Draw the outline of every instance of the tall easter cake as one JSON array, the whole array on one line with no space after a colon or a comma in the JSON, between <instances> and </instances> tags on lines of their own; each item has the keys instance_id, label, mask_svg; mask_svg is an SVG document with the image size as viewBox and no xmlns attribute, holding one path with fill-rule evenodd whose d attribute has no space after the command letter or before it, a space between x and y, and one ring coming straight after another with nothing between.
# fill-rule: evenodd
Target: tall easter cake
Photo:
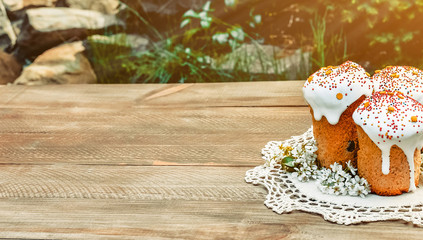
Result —
<instances>
[{"instance_id":1,"label":"tall easter cake","mask_svg":"<svg viewBox=\"0 0 423 240\"><path fill-rule=\"evenodd\" d=\"M304 96L309 105L313 123L313 134L317 143L317 160L320 166L328 168L335 162L344 164L349 161L355 163L357 155L358 143L356 125L352 118L353 112L366 96L372 95L373 87L369 74L358 64L350 61L348 61L338 66L331 66L322 68L318 71L311 75L305 83L303 89Z\"/></svg>"},{"instance_id":2,"label":"tall easter cake","mask_svg":"<svg viewBox=\"0 0 423 240\"><path fill-rule=\"evenodd\" d=\"M371 96L365 99L354 112L353 118L358 127L358 139L360 146L358 153L357 167L359 175L365 178L370 183L372 192L381 195L398 195L402 193L415 190L419 180L421 159L420 154L420 150L423 146L423 105L411 98L398 91L390 91L386 91L376 92Z\"/></svg>"}]
</instances>

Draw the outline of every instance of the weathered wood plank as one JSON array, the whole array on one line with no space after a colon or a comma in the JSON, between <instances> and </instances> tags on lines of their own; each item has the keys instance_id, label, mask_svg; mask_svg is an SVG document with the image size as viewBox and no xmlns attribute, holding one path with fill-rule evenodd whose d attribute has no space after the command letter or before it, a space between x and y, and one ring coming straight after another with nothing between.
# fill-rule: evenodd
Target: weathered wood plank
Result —
<instances>
[{"instance_id":1,"label":"weathered wood plank","mask_svg":"<svg viewBox=\"0 0 423 240\"><path fill-rule=\"evenodd\" d=\"M177 84L161 85L157 84L135 85L102 85L36 86L31 87L17 86L8 86L0 87L0 108L20 108L24 107L40 109L52 108L93 108L108 109L113 108L123 109L133 107L146 108L144 107L165 108L185 107L183 108L196 107L241 106L305 106L306 104L302 96L301 88L304 81L285 81L283 82L217 83L177 85Z\"/></svg>"},{"instance_id":2,"label":"weathered wood plank","mask_svg":"<svg viewBox=\"0 0 423 240\"><path fill-rule=\"evenodd\" d=\"M348 226L344 226L328 223L317 215L298 212L281 215L276 214L269 210L259 201L250 202L240 201L186 201L182 200L168 201L149 201L110 199L105 200L99 199L43 199L0 199L0 230L2 237L8 238L69 239L91 239L96 238L119 239L224 239L324 239L370 239L421 239L422 230L400 221L380 222Z\"/></svg>"},{"instance_id":3,"label":"weathered wood plank","mask_svg":"<svg viewBox=\"0 0 423 240\"><path fill-rule=\"evenodd\" d=\"M198 167L192 166L176 167L142 166L120 166L55 164L57 165L0 165L0 199L7 198L49 198L66 199L116 199L139 200L182 200L245 201L264 200L266 191L259 187L253 187L244 181L245 173L250 167Z\"/></svg>"},{"instance_id":4,"label":"weathered wood plank","mask_svg":"<svg viewBox=\"0 0 423 240\"><path fill-rule=\"evenodd\" d=\"M187 239L214 239L218 238L247 239L278 239L285 237L292 239L396 239L397 235L392 234L404 231L406 239L417 239L422 230L400 221L372 223L349 226L342 226L325 222L321 216L297 212L290 214L277 215L263 205L266 192L264 188L246 184L243 179L245 172L249 168L231 167L163 167L56 165L2 165L0 169L0 229L3 237L26 237L30 236L40 238L80 238L106 236L127 238L140 236L150 239L182 238Z\"/></svg>"},{"instance_id":5,"label":"weathered wood plank","mask_svg":"<svg viewBox=\"0 0 423 240\"><path fill-rule=\"evenodd\" d=\"M140 237L151 239L181 238L186 239L214 239L218 238L247 239L278 239L285 237L292 239L397 239L395 233L404 232L406 239L418 239L421 230L399 221L342 226L325 222L321 216L297 212L290 214L277 215L263 205L266 191L262 188L245 183L243 179L246 168L232 167L157 167L113 166L84 166L52 165L18 166L2 165L0 170L0 231L3 237L59 238L74 239L101 237L131 238Z\"/></svg>"},{"instance_id":6,"label":"weathered wood plank","mask_svg":"<svg viewBox=\"0 0 423 240\"><path fill-rule=\"evenodd\" d=\"M311 125L311 118L307 107L258 107L250 108L222 107L220 108L156 109L122 109L118 110L61 108L35 109L0 108L0 163L32 163L116 164L151 165L191 165L195 164L208 165L257 165L261 163L260 149L270 140L284 140L293 135L303 134Z\"/></svg>"}]
</instances>

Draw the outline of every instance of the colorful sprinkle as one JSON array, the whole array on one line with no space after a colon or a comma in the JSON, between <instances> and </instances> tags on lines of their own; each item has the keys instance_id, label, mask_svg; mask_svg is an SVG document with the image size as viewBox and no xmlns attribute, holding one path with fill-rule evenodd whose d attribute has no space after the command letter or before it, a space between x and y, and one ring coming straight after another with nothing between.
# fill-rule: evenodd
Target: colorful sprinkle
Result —
<instances>
[{"instance_id":1,"label":"colorful sprinkle","mask_svg":"<svg viewBox=\"0 0 423 240\"><path fill-rule=\"evenodd\" d=\"M371 104L369 102L365 102L364 104L364 108L366 108Z\"/></svg>"},{"instance_id":2,"label":"colorful sprinkle","mask_svg":"<svg viewBox=\"0 0 423 240\"><path fill-rule=\"evenodd\" d=\"M389 66L378 72L378 74L373 75L372 80L376 91L399 91L403 92L403 95L409 96L421 103L423 103L423 71L411 66ZM404 98L398 97L402 100Z\"/></svg>"}]
</instances>

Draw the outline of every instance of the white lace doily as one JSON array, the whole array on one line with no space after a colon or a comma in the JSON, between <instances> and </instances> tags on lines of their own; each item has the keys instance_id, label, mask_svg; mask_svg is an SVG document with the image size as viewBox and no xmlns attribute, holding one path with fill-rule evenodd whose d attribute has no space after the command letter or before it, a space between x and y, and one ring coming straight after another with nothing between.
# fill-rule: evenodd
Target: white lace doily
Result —
<instances>
[{"instance_id":1,"label":"white lace doily","mask_svg":"<svg viewBox=\"0 0 423 240\"><path fill-rule=\"evenodd\" d=\"M268 193L264 204L275 212L279 214L291 212L297 210L319 214L323 216L325 220L346 225L367 222L389 220L403 220L412 223L423 228L423 192L422 181L420 182L419 187L415 192L403 194L398 196L380 196L373 194L369 194L365 198L349 196L329 195L323 193L316 187L316 181L311 181L303 183L299 181L289 173L282 170L279 164L269 164L269 166L264 165L256 167L246 172L245 181L256 185L262 185L267 189ZM303 141L312 137L312 132L309 131L300 136L293 137L285 142L292 143L296 141ZM280 142L269 142L263 150L263 154L273 154L269 152L275 144L280 144Z\"/></svg>"}]
</instances>

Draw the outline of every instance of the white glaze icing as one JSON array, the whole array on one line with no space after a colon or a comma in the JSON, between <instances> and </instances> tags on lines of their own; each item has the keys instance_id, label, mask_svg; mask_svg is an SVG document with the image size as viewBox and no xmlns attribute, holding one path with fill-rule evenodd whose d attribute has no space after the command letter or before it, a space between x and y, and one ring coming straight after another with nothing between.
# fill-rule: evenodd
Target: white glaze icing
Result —
<instances>
[{"instance_id":1,"label":"white glaze icing","mask_svg":"<svg viewBox=\"0 0 423 240\"><path fill-rule=\"evenodd\" d=\"M416 149L420 150L423 146L423 105L413 99L398 92L392 92L384 91L382 92L376 92L371 96L366 98L355 111L353 114L353 119L364 131L369 137L380 149L382 153L382 171L384 175L389 174L390 170L390 151L392 146L397 145L405 153L409 165L410 175L410 186L409 191L415 190L414 177L414 153Z\"/></svg>"},{"instance_id":2,"label":"white glaze icing","mask_svg":"<svg viewBox=\"0 0 423 240\"><path fill-rule=\"evenodd\" d=\"M356 63L349 61L335 67L325 67L312 74L305 83L303 89L303 94L305 99L313 110L315 119L319 122L324 115L329 123L333 125L337 124L342 113L353 103L363 95L368 96L373 92L373 84L371 83L371 79L364 69Z\"/></svg>"},{"instance_id":3,"label":"white glaze icing","mask_svg":"<svg viewBox=\"0 0 423 240\"><path fill-rule=\"evenodd\" d=\"M374 87L375 91L382 91L387 90L396 91L400 91L406 95L411 97L423 104L423 71L420 70L414 67L406 66L389 66L374 74L372 78L374 83Z\"/></svg>"}]
</instances>

